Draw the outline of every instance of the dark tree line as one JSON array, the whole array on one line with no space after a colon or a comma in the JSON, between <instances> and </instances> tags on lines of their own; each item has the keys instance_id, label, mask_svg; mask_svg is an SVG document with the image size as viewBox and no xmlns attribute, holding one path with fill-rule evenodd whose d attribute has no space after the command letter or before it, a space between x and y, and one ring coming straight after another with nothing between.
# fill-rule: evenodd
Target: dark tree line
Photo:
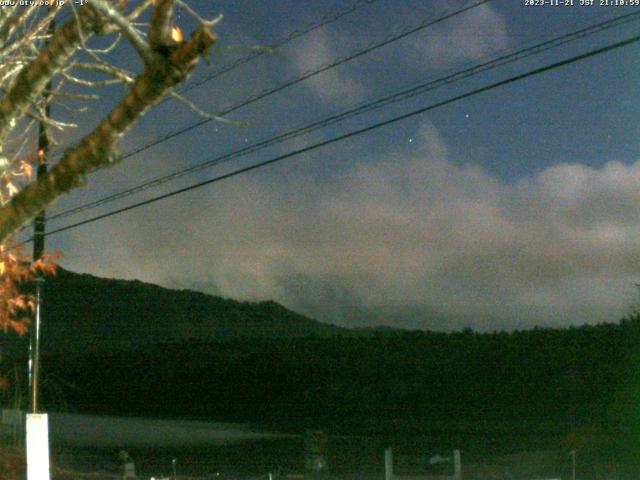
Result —
<instances>
[{"instance_id":1,"label":"dark tree line","mask_svg":"<svg viewBox=\"0 0 640 480\"><path fill-rule=\"evenodd\" d=\"M289 339L249 338L217 343L184 342L159 344L128 351L48 355L44 360L46 368L45 397L50 407L97 413L200 418L269 424L286 429L324 428L337 432L387 433L397 431L425 434L442 431L499 436L529 434L564 437L577 432L591 432L628 438L640 432L640 376L640 318L636 317L614 324L562 329L538 329L509 333L480 334L469 330L450 334L426 332L379 332L366 336L313 337Z\"/></svg>"}]
</instances>

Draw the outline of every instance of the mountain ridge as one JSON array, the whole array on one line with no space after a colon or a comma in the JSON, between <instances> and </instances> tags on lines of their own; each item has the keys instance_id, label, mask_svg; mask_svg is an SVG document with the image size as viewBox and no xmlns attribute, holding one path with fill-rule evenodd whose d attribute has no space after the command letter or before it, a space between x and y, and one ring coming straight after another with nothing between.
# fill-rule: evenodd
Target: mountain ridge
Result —
<instances>
[{"instance_id":1,"label":"mountain ridge","mask_svg":"<svg viewBox=\"0 0 640 480\"><path fill-rule=\"evenodd\" d=\"M43 350L48 351L87 349L123 349L148 344L200 341L226 341L245 337L294 338L310 336L322 337L357 334L356 330L321 322L293 311L272 300L256 302L234 300L186 289L176 290L137 280L109 279L59 268L57 275L46 280L43 301Z\"/></svg>"}]
</instances>

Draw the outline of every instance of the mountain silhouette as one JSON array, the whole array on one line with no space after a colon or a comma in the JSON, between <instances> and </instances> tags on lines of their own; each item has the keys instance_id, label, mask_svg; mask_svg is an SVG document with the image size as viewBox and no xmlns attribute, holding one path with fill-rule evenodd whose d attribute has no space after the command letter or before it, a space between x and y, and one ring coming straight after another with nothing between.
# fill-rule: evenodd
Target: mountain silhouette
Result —
<instances>
[{"instance_id":1,"label":"mountain silhouette","mask_svg":"<svg viewBox=\"0 0 640 480\"><path fill-rule=\"evenodd\" d=\"M142 345L164 343L223 341L244 338L297 338L310 336L323 337L349 333L348 329L319 322L292 311L273 301L255 302L242 302L188 290L174 290L135 280L120 280L101 278L87 274L79 274L60 268L55 276L47 279L44 290L42 343L44 351L109 350L130 348Z\"/></svg>"}]
</instances>

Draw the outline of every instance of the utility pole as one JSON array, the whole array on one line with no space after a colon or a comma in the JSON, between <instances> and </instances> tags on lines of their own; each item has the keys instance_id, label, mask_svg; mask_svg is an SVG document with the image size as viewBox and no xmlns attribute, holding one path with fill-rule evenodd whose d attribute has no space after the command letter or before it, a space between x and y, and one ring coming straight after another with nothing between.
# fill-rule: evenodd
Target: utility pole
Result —
<instances>
[{"instance_id":1,"label":"utility pole","mask_svg":"<svg viewBox=\"0 0 640 480\"><path fill-rule=\"evenodd\" d=\"M43 278L39 273L35 280L36 307L31 330L29 369L30 391L30 412L26 416L27 476L27 480L50 480L49 436L48 427L48 415L39 413L38 398L40 347L40 343ZM49 147L49 139L47 126L45 122L49 115L49 101L51 89L51 83L49 83L42 97L44 119L40 121L39 127L37 176L39 177L45 174L47 170L47 155ZM34 223L34 240L33 257L34 261L41 258L44 250L45 222L45 213L43 209L36 217Z\"/></svg>"},{"instance_id":2,"label":"utility pole","mask_svg":"<svg viewBox=\"0 0 640 480\"><path fill-rule=\"evenodd\" d=\"M41 319L43 287L44 279L41 274L37 274L35 281L35 297L36 304L30 338L29 373L30 399L30 413L38 413L38 397L40 350ZM49 128L46 122L50 117L50 103L52 91L52 83L50 80L43 91L41 102L42 107L40 112L42 117L39 122L37 160L37 179L45 175L47 171L47 165L50 142ZM44 253L45 233L45 210L41 210L35 218L34 223L33 248L33 261L39 260ZM47 33L50 37L55 31L55 19L52 19L47 28Z\"/></svg>"},{"instance_id":3,"label":"utility pole","mask_svg":"<svg viewBox=\"0 0 640 480\"><path fill-rule=\"evenodd\" d=\"M576 480L576 450L571 450L570 455L571 453L572 461L572 480Z\"/></svg>"},{"instance_id":4,"label":"utility pole","mask_svg":"<svg viewBox=\"0 0 640 480\"><path fill-rule=\"evenodd\" d=\"M50 480L48 415L38 413L38 395L39 373L41 317L42 303L42 289L44 280L40 274L35 278L35 287L36 305L31 332L29 368L30 386L30 412L26 416L27 476L27 480ZM46 159L49 143L47 128L44 121L40 121L38 149L38 164L37 175L42 176L47 170ZM45 212L41 211L37 216L34 223L34 244L33 257L35 261L42 257L44 247L45 219ZM44 107L45 114L48 118L48 100L51 84L47 88L47 94L43 94L43 102L47 102Z\"/></svg>"},{"instance_id":5,"label":"utility pole","mask_svg":"<svg viewBox=\"0 0 640 480\"><path fill-rule=\"evenodd\" d=\"M30 411L26 416L26 434L27 480L50 480L49 434L48 427L48 415L39 413L38 397L40 354L40 343L43 287L44 279L38 272L35 281L35 301L36 305L30 333L29 365ZM40 113L42 117L39 123L37 159L37 178L45 175L47 171L47 160L50 143L49 130L47 121L50 116L50 102L53 82L49 81L42 94ZM33 261L39 260L43 256L45 237L45 211L41 210L34 221ZM56 28L53 18L48 27L47 31L50 37Z\"/></svg>"},{"instance_id":6,"label":"utility pole","mask_svg":"<svg viewBox=\"0 0 640 480\"><path fill-rule=\"evenodd\" d=\"M39 273L35 280L35 297L36 305L31 334L29 370L30 382L30 413L38 413L38 405L39 366L40 354L41 315L42 307L42 292L44 279ZM39 178L47 173L47 157L50 143L48 127L44 120L40 120L39 127L37 161L37 177ZM34 224L33 261L39 260L43 256L45 237L45 211L43 210L35 217ZM51 89L51 83L49 83L43 94L43 100L44 106L43 110L45 119L49 117L50 111L49 101Z\"/></svg>"}]
</instances>

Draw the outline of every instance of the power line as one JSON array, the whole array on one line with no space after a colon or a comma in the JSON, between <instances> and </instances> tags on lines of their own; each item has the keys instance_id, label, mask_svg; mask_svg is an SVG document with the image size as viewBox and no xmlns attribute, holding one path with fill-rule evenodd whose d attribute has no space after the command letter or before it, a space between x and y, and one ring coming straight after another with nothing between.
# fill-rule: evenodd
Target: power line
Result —
<instances>
[{"instance_id":1,"label":"power line","mask_svg":"<svg viewBox=\"0 0 640 480\"><path fill-rule=\"evenodd\" d=\"M180 93L185 93L194 89L216 78L237 68L266 53L270 53L284 46L293 40L312 32L338 20L354 12L363 7L374 3L378 0L357 0L352 4L331 14L326 15L317 22L313 23L291 32L286 36L270 45L266 48L256 50L249 54L210 74L197 82L193 82L180 90ZM57 149L53 154L59 154L61 149ZM172 97L165 97L160 101L162 102Z\"/></svg>"},{"instance_id":2,"label":"power line","mask_svg":"<svg viewBox=\"0 0 640 480\"><path fill-rule=\"evenodd\" d=\"M57 234L77 227L91 223L128 211L217 182L288 159L349 138L392 124L450 104L524 79L528 78L598 55L635 43L640 41L640 34L621 41L560 61L478 88L457 96L412 111L375 124L346 133L275 157L253 165L241 168L220 176L201 182L143 201L97 216L47 232L46 236ZM34 239L28 239L23 243L28 243Z\"/></svg>"},{"instance_id":3,"label":"power line","mask_svg":"<svg viewBox=\"0 0 640 480\"><path fill-rule=\"evenodd\" d=\"M425 20L416 26L389 36L382 41L373 43L364 48L346 56L340 57L329 63L322 65L276 87L264 90L232 106L217 112L217 116L223 116L277 93L331 69L369 53L420 31L428 28L487 3L493 0L479 0L472 4L432 20ZM148 149L208 123L213 119L206 118L180 129L155 139L122 155L121 159L126 159Z\"/></svg>"},{"instance_id":4,"label":"power line","mask_svg":"<svg viewBox=\"0 0 640 480\"><path fill-rule=\"evenodd\" d=\"M288 131L257 143L206 161L142 183L91 202L60 212L49 217L50 221L79 213L163 184L189 174L257 151L267 147L330 125L350 117L374 110L393 103L398 102L492 69L499 67L588 36L601 31L640 19L640 11L615 17L609 20L592 25L516 51L437 79L355 106L334 115Z\"/></svg>"},{"instance_id":5,"label":"power line","mask_svg":"<svg viewBox=\"0 0 640 480\"><path fill-rule=\"evenodd\" d=\"M192 83L182 90L183 93L198 87L266 53L282 47L293 40L312 32L338 20L343 17L365 6L372 4L378 0L359 0L351 5L332 14L326 16L317 22L292 32L281 40L269 45L268 50L262 49L257 51L233 62L227 66L214 72L203 79Z\"/></svg>"}]
</instances>

